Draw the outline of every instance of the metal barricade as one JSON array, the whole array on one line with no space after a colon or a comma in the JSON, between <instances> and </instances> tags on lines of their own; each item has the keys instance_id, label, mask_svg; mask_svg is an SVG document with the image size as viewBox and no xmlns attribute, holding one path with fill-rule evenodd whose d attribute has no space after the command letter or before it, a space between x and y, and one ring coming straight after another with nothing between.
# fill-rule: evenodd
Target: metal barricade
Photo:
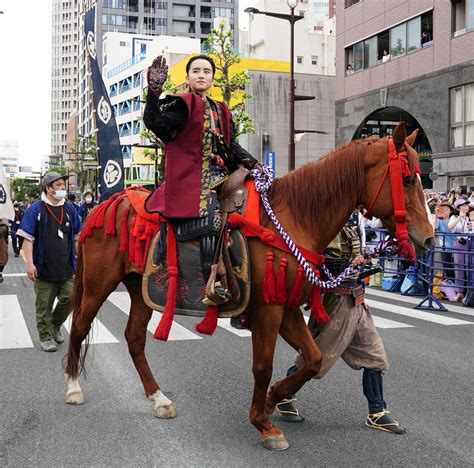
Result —
<instances>
[{"instance_id":1,"label":"metal barricade","mask_svg":"<svg viewBox=\"0 0 474 468\"><path fill-rule=\"evenodd\" d=\"M408 288L403 289L402 295L418 296L422 297L421 302L414 307L418 309L448 311L441 301L444 297L453 301L458 292L462 292L464 296L463 305L467 307L473 307L474 303L474 233L465 234L436 232L436 239L435 244L425 255L418 257L416 267L410 268L407 262L402 258L383 255L378 259L385 278L391 279L393 284L389 291L400 292L405 280L409 275ZM370 253L383 240L389 236L388 231L381 229L366 228L366 251ZM467 239L461 243L460 239Z\"/></svg>"}]
</instances>

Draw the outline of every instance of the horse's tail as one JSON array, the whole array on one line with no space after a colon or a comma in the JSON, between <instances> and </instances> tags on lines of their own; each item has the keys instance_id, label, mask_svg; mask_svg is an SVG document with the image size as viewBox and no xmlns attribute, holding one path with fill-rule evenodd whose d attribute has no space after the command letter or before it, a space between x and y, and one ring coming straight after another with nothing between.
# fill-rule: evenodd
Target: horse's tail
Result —
<instances>
[{"instance_id":1,"label":"horse's tail","mask_svg":"<svg viewBox=\"0 0 474 468\"><path fill-rule=\"evenodd\" d=\"M68 353L63 357L63 368L66 375L70 378L76 379L84 370L85 374L85 359L90 343L90 339L91 333L89 333L86 338L84 343L84 347L80 346L78 355L72 343L72 340L69 341ZM83 279L84 265L82 255L82 244L79 243L77 259L77 263L71 304L73 305L73 312L71 324L71 329L76 318L80 313L81 309L81 304L84 290Z\"/></svg>"}]
</instances>

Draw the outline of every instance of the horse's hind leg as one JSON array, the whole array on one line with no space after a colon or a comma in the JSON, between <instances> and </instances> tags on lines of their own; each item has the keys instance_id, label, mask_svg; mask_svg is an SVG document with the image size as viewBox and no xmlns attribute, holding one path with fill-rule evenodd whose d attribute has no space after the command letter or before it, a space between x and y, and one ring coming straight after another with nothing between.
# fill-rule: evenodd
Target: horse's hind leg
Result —
<instances>
[{"instance_id":1,"label":"horse's hind leg","mask_svg":"<svg viewBox=\"0 0 474 468\"><path fill-rule=\"evenodd\" d=\"M250 413L250 420L260 433L262 442L265 448L273 450L283 450L288 449L289 445L281 430L272 424L268 418L269 414L266 411L266 401L268 388L272 375L274 354L277 337L283 315L283 306L275 305L266 305L256 310L251 312L251 321L253 352L254 391Z\"/></svg>"},{"instance_id":2,"label":"horse's hind leg","mask_svg":"<svg viewBox=\"0 0 474 468\"><path fill-rule=\"evenodd\" d=\"M151 371L145 355L145 349L147 330L147 325L150 320L153 311L144 302L141 290L141 284L124 281L125 284L131 297L131 308L129 318L125 332L125 336L127 341L130 354L143 385L147 397L154 401L154 413L156 417L168 419L176 417L176 413L172 401L167 398L162 392Z\"/></svg>"},{"instance_id":3,"label":"horse's hind leg","mask_svg":"<svg viewBox=\"0 0 474 468\"><path fill-rule=\"evenodd\" d=\"M271 388L267 398L267 411L271 413L274 409L276 404L290 394L296 393L304 384L318 373L321 367L322 361L322 354L312 338L310 331L304 320L303 315L300 310L290 310L285 311L280 330L280 334L292 347L303 355L304 361L303 366L289 376L275 383Z\"/></svg>"}]
</instances>

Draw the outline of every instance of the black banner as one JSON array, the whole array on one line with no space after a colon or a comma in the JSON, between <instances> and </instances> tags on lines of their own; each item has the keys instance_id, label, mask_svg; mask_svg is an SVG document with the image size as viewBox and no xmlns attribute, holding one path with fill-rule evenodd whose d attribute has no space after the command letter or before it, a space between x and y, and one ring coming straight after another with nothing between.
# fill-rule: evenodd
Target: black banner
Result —
<instances>
[{"instance_id":1,"label":"black banner","mask_svg":"<svg viewBox=\"0 0 474 468\"><path fill-rule=\"evenodd\" d=\"M119 136L113 111L97 60L96 51L95 24L95 5L85 13L85 32L86 48L89 60L91 75L92 87L91 91L93 99L94 114L94 118L97 131L97 142L98 162L100 167L99 174L99 185L100 201L106 200L114 193L124 190L124 177L123 160Z\"/></svg>"}]
</instances>

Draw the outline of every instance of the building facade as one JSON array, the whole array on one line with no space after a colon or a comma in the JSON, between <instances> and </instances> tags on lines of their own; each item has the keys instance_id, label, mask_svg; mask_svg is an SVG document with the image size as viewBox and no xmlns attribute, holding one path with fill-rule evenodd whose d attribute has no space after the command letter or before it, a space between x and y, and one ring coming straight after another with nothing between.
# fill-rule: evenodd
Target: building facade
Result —
<instances>
[{"instance_id":1,"label":"building facade","mask_svg":"<svg viewBox=\"0 0 474 468\"><path fill-rule=\"evenodd\" d=\"M67 151L66 135L67 131L67 125L71 115L76 110L77 86L78 29L78 0L53 0L52 5L52 50L51 103L51 153L64 155Z\"/></svg>"},{"instance_id":2,"label":"building facade","mask_svg":"<svg viewBox=\"0 0 474 468\"><path fill-rule=\"evenodd\" d=\"M474 0L425 0L413 1L337 0L336 138L336 144L369 134L382 137L391 135L397 123L402 120L406 122L409 132L419 127L420 133L415 145L422 158L423 181L426 187L432 184L435 190L445 191L454 186L464 186L466 191L474 189Z\"/></svg>"},{"instance_id":3,"label":"building facade","mask_svg":"<svg viewBox=\"0 0 474 468\"><path fill-rule=\"evenodd\" d=\"M253 97L246 101L246 110L255 121L257 133L253 135L242 135L240 142L254 157L265 162L265 154L271 151L277 176L281 176L287 173L288 169L289 107L288 97L289 81L289 73L249 70L250 82L248 86L248 91ZM308 74L296 74L296 95L316 96L314 100L295 102L296 158L296 167L319 158L334 148L335 124L335 77L331 76Z\"/></svg>"},{"instance_id":4,"label":"building facade","mask_svg":"<svg viewBox=\"0 0 474 468\"><path fill-rule=\"evenodd\" d=\"M19 151L19 145L18 141L14 140L0 140L0 162L2 163L5 176L11 178L18 176L19 169L18 165Z\"/></svg>"},{"instance_id":5,"label":"building facade","mask_svg":"<svg viewBox=\"0 0 474 468\"><path fill-rule=\"evenodd\" d=\"M335 18L328 19L321 23L314 16L309 14L311 5L319 2L302 2L298 3L294 13L305 18L295 23L295 73L335 75ZM248 30L245 35L245 41L241 41L241 49L246 56L253 58L275 60L290 60L290 27L288 21L260 14L250 13ZM289 9L286 0L260 0L254 7L263 11L289 14ZM320 2L325 4L330 2ZM319 25L317 30L315 25Z\"/></svg>"}]
</instances>

